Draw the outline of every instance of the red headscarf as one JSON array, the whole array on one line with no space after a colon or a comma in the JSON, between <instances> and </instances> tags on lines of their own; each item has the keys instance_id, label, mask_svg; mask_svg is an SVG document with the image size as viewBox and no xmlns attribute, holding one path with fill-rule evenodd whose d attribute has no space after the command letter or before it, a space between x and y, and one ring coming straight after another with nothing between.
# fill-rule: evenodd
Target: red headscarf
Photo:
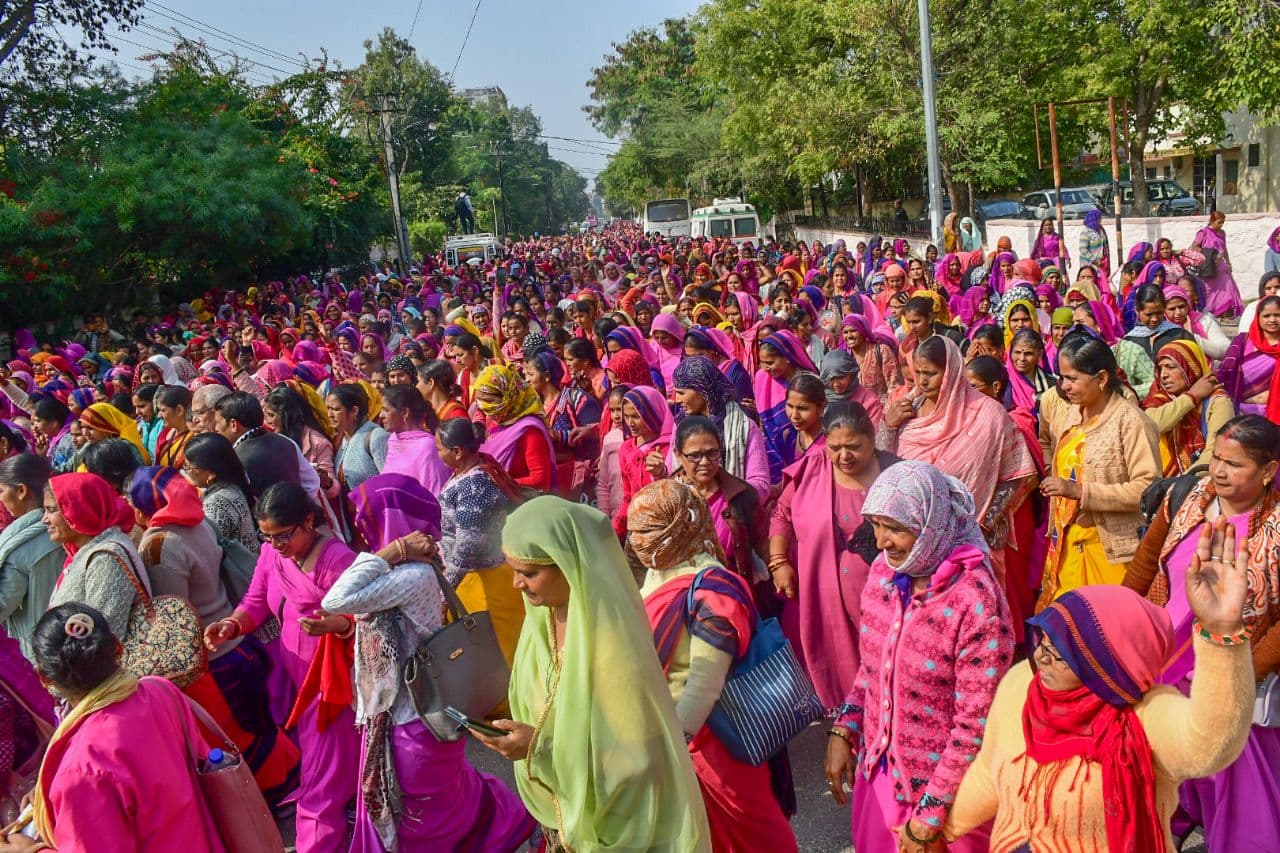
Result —
<instances>
[{"instance_id":1,"label":"red headscarf","mask_svg":"<svg viewBox=\"0 0 1280 853\"><path fill-rule=\"evenodd\" d=\"M1270 356L1278 362L1272 370L1268 400L1265 413L1266 418L1274 423L1280 424L1280 368L1280 345L1274 345L1269 343L1260 326L1260 320L1261 310L1255 316L1249 331L1249 341L1255 349Z\"/></svg>"},{"instance_id":2,"label":"red headscarf","mask_svg":"<svg viewBox=\"0 0 1280 853\"><path fill-rule=\"evenodd\" d=\"M623 349L609 357L608 369L614 374L617 384L625 384L632 387L645 386L653 386L653 380L648 365L643 357L633 350Z\"/></svg>"},{"instance_id":3,"label":"red headscarf","mask_svg":"<svg viewBox=\"0 0 1280 853\"><path fill-rule=\"evenodd\" d=\"M134 522L133 510L105 479L93 473L69 473L53 477L49 484L64 520L77 533L87 536L96 536L112 526L118 526L126 534L132 530ZM78 546L65 542L69 562L78 550Z\"/></svg>"}]
</instances>

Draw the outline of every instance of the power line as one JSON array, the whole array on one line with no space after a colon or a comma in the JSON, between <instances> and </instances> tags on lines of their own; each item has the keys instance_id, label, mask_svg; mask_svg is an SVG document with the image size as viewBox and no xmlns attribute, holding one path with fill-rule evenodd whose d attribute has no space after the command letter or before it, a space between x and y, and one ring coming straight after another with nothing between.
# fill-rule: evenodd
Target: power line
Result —
<instances>
[{"instance_id":1,"label":"power line","mask_svg":"<svg viewBox=\"0 0 1280 853\"><path fill-rule=\"evenodd\" d=\"M454 79L455 74L468 41L482 2L482 0L477 0L474 10L453 67L449 75L450 82Z\"/></svg>"},{"instance_id":2,"label":"power line","mask_svg":"<svg viewBox=\"0 0 1280 853\"><path fill-rule=\"evenodd\" d=\"M410 29L406 40L411 42L422 5L422 0L419 0L412 21Z\"/></svg>"},{"instance_id":3,"label":"power line","mask_svg":"<svg viewBox=\"0 0 1280 853\"><path fill-rule=\"evenodd\" d=\"M607 158L613 156L611 153L596 151L560 147L547 145L548 150L562 151L569 153L581 154L598 156Z\"/></svg>"},{"instance_id":4,"label":"power line","mask_svg":"<svg viewBox=\"0 0 1280 853\"><path fill-rule=\"evenodd\" d=\"M246 48L252 49L264 55L269 56L298 65L304 69L309 66L303 61L234 34L152 0L148 5L165 11L156 13L171 19L175 16L186 21L189 25L205 31L212 31Z\"/></svg>"},{"instance_id":5,"label":"power line","mask_svg":"<svg viewBox=\"0 0 1280 853\"><path fill-rule=\"evenodd\" d=\"M170 30L166 30L141 22L139 27L155 35L166 38L176 37L194 43L198 42L202 44L210 51L219 56L228 57L251 66L268 69L290 77L294 73L239 54L232 51L226 51L214 45L209 44L202 39L193 39L175 27ZM265 75L259 75L260 80L268 84L272 82L265 79Z\"/></svg>"},{"instance_id":6,"label":"power line","mask_svg":"<svg viewBox=\"0 0 1280 853\"><path fill-rule=\"evenodd\" d=\"M134 41L122 36L116 35L112 39L126 43L150 52L149 53L167 56L172 53L172 48L158 47ZM267 81L259 75L257 80L250 81L263 85L270 85L271 81ZM217 51L223 55L232 55L221 51ZM140 56L136 59L144 59L144 57ZM244 72L248 77L249 71Z\"/></svg>"},{"instance_id":7,"label":"power line","mask_svg":"<svg viewBox=\"0 0 1280 853\"><path fill-rule=\"evenodd\" d=\"M550 139L596 145L611 145L620 146L625 143L608 140L592 140L543 134L539 134L539 138Z\"/></svg>"}]
</instances>

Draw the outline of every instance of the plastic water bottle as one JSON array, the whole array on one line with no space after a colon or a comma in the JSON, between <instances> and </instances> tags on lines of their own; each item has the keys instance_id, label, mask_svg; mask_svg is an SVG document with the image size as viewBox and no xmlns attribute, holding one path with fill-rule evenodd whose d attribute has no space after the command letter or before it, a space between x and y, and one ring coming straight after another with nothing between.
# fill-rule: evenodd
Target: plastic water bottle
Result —
<instances>
[{"instance_id":1,"label":"plastic water bottle","mask_svg":"<svg viewBox=\"0 0 1280 853\"><path fill-rule=\"evenodd\" d=\"M226 757L224 752L222 749L214 748L209 752L208 759L208 765L212 768L220 766L224 761Z\"/></svg>"}]
</instances>

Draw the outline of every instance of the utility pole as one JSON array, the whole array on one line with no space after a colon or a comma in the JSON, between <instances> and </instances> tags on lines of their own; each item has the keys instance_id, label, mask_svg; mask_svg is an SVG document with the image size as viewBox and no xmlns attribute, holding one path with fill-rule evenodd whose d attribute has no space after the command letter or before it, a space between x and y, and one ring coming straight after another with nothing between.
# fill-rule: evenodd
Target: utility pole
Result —
<instances>
[{"instance_id":1,"label":"utility pole","mask_svg":"<svg viewBox=\"0 0 1280 853\"><path fill-rule=\"evenodd\" d=\"M393 223L400 260L406 273L412 261L412 257L407 230L400 204L399 185L391 127L390 114L400 110L393 110L389 105L387 95L381 95L379 113L381 124L392 205Z\"/></svg>"},{"instance_id":2,"label":"utility pole","mask_svg":"<svg viewBox=\"0 0 1280 853\"><path fill-rule=\"evenodd\" d=\"M1114 206L1114 223L1116 243L1116 268L1120 267L1120 261L1124 257L1123 250L1122 218L1121 211L1121 195L1119 186L1120 174L1120 167L1118 149L1117 119L1114 97L1108 97L1109 127L1109 141L1111 156L1112 180L1112 195Z\"/></svg>"},{"instance_id":3,"label":"utility pole","mask_svg":"<svg viewBox=\"0 0 1280 853\"><path fill-rule=\"evenodd\" d=\"M921 41L921 58L928 168L930 222L930 234L933 242L941 244L942 215L941 182L935 94L935 85L932 50L929 0L918 0Z\"/></svg>"},{"instance_id":4,"label":"utility pole","mask_svg":"<svg viewBox=\"0 0 1280 853\"><path fill-rule=\"evenodd\" d=\"M505 176L503 160L503 153L496 144L491 147L491 153L495 156L498 170L500 197L501 195L502 220L503 218L504 228L510 231L510 221L507 197L505 190Z\"/></svg>"}]
</instances>

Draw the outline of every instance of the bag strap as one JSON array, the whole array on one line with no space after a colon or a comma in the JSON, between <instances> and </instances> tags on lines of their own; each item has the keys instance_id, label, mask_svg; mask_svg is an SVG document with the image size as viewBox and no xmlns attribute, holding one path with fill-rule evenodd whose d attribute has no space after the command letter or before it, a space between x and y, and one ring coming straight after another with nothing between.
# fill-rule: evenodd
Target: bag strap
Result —
<instances>
[{"instance_id":1,"label":"bag strap","mask_svg":"<svg viewBox=\"0 0 1280 853\"><path fill-rule=\"evenodd\" d=\"M714 565L703 569L696 575L687 592L685 602L685 623L691 622L695 605L694 594L696 590L705 578L708 572L719 569L729 576L739 580L738 576L724 566ZM755 616L753 631L761 625L763 620L753 602L749 599L744 599L737 585L730 582L731 592L725 593L744 606L748 607Z\"/></svg>"},{"instance_id":2,"label":"bag strap","mask_svg":"<svg viewBox=\"0 0 1280 853\"><path fill-rule=\"evenodd\" d=\"M453 586L444 575L443 569L438 559L427 560L433 570L445 599L447 607L454 621L461 621L470 615Z\"/></svg>"},{"instance_id":3,"label":"bag strap","mask_svg":"<svg viewBox=\"0 0 1280 853\"><path fill-rule=\"evenodd\" d=\"M213 718L197 701L183 695L197 721L223 743L222 749L226 753L241 758L242 754L238 746L234 743ZM188 753L192 761L193 767L197 767L201 757L196 753L194 744L187 738Z\"/></svg>"},{"instance_id":4,"label":"bag strap","mask_svg":"<svg viewBox=\"0 0 1280 853\"><path fill-rule=\"evenodd\" d=\"M117 563L133 585L138 596L145 609L150 613L153 611L152 597L141 583L138 575L135 570L110 547L105 547L93 553L105 553Z\"/></svg>"}]
</instances>

